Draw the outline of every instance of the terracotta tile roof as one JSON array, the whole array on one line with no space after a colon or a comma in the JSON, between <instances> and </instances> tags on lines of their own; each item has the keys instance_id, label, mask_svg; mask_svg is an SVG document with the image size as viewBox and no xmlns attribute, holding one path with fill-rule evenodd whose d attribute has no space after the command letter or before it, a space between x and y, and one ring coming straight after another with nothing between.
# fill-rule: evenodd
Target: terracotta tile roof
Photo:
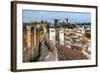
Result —
<instances>
[{"instance_id":1,"label":"terracotta tile roof","mask_svg":"<svg viewBox=\"0 0 100 73\"><path fill-rule=\"evenodd\" d=\"M58 52L59 61L60 60L77 60L86 59L88 58L84 55L83 54L82 52L75 49L68 48L64 46L60 45L56 45Z\"/></svg>"}]
</instances>

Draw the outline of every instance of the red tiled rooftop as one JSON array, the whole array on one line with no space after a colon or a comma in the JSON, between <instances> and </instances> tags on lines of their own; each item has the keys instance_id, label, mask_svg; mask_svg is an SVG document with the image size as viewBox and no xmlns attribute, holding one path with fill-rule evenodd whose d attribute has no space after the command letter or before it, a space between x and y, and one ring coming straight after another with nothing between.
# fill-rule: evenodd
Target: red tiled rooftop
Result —
<instances>
[{"instance_id":1,"label":"red tiled rooftop","mask_svg":"<svg viewBox=\"0 0 100 73\"><path fill-rule=\"evenodd\" d=\"M58 52L59 61L60 60L76 60L87 59L87 58L81 51L74 49L68 48L64 46L60 45L56 45Z\"/></svg>"}]
</instances>

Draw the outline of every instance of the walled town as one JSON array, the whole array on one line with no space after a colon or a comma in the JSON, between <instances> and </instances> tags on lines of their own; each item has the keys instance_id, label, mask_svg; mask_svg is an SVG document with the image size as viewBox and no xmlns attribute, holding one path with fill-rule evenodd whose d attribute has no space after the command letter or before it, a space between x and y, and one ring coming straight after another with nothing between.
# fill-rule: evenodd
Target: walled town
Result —
<instances>
[{"instance_id":1,"label":"walled town","mask_svg":"<svg viewBox=\"0 0 100 73\"><path fill-rule=\"evenodd\" d=\"M90 25L91 27L90 23L81 23L71 24L68 19L67 17L65 20L61 21L58 19L54 19L54 22L52 23L45 21L41 20L41 22L35 22L27 23L23 23L23 62L30 62L47 61L59 61L76 60L87 60L91 58L91 30Z\"/></svg>"}]
</instances>

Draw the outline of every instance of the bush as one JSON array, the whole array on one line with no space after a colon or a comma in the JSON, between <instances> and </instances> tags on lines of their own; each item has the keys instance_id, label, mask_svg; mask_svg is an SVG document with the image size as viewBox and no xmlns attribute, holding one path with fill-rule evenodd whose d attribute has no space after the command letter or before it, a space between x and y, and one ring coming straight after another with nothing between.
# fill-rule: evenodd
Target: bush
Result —
<instances>
[{"instance_id":1,"label":"bush","mask_svg":"<svg viewBox=\"0 0 100 73\"><path fill-rule=\"evenodd\" d=\"M74 24L66 24L64 27L66 28L73 29L76 27Z\"/></svg>"},{"instance_id":2,"label":"bush","mask_svg":"<svg viewBox=\"0 0 100 73\"><path fill-rule=\"evenodd\" d=\"M90 32L86 32L85 35L86 38L91 39L91 35Z\"/></svg>"},{"instance_id":3,"label":"bush","mask_svg":"<svg viewBox=\"0 0 100 73\"><path fill-rule=\"evenodd\" d=\"M59 32L56 32L56 41L59 41Z\"/></svg>"},{"instance_id":4,"label":"bush","mask_svg":"<svg viewBox=\"0 0 100 73\"><path fill-rule=\"evenodd\" d=\"M31 52L31 57L30 62L34 62L38 60L39 54L40 53L35 51L33 54Z\"/></svg>"}]
</instances>

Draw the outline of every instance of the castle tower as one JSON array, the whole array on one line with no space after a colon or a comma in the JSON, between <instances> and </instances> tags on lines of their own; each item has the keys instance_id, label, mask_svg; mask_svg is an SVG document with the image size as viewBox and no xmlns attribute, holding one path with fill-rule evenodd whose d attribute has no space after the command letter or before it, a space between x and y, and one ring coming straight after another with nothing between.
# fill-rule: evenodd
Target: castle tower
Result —
<instances>
[{"instance_id":1,"label":"castle tower","mask_svg":"<svg viewBox=\"0 0 100 73\"><path fill-rule=\"evenodd\" d=\"M59 19L54 19L54 26L57 26L59 23Z\"/></svg>"},{"instance_id":2,"label":"castle tower","mask_svg":"<svg viewBox=\"0 0 100 73\"><path fill-rule=\"evenodd\" d=\"M64 19L66 20L66 23L70 23L69 22L68 18Z\"/></svg>"},{"instance_id":3,"label":"castle tower","mask_svg":"<svg viewBox=\"0 0 100 73\"><path fill-rule=\"evenodd\" d=\"M26 26L27 30L27 47L30 48L31 48L31 26Z\"/></svg>"}]
</instances>

